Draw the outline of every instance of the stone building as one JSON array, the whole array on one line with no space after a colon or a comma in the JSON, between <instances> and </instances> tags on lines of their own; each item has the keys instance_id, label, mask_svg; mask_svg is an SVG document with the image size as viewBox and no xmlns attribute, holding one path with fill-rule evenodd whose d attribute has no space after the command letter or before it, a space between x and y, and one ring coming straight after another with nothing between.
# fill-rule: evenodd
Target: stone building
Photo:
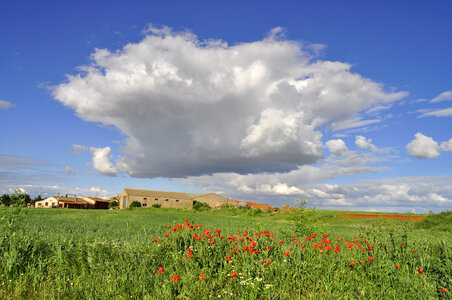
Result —
<instances>
[{"instance_id":1,"label":"stone building","mask_svg":"<svg viewBox=\"0 0 452 300\"><path fill-rule=\"evenodd\" d=\"M130 207L131 203L135 201L140 202L142 207L150 207L154 204L158 204L165 208L173 208L192 209L194 201L206 203L213 208L220 208L223 204L229 205L229 199L213 193L201 194L190 194L178 192L158 191L147 190L131 189L125 188L120 196L119 205L121 209Z\"/></svg>"}]
</instances>

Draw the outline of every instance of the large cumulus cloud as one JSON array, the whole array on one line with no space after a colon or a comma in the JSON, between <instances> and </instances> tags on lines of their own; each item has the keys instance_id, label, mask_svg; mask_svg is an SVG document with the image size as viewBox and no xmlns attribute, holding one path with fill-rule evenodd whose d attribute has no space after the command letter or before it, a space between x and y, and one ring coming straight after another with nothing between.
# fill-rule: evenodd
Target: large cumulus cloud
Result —
<instances>
[{"instance_id":1,"label":"large cumulus cloud","mask_svg":"<svg viewBox=\"0 0 452 300\"><path fill-rule=\"evenodd\" d=\"M366 109L403 98L406 94L402 92L387 92L378 84L350 71L350 65L342 62L319 60L297 42L279 38L274 34L262 40L233 45L217 40L200 41L194 34L186 32L174 32L167 28L159 29L151 27L143 41L126 45L123 49L113 52L106 49L96 49L92 55L91 64L81 67L80 72L54 88L53 95L58 101L71 108L84 120L116 126L127 138L125 146L120 149L122 153L111 170L118 170L137 177L179 177L226 172L233 172L241 174L268 172L288 172L316 162L322 157L322 130L341 128L344 123L353 123L359 113Z\"/></svg>"}]
</instances>

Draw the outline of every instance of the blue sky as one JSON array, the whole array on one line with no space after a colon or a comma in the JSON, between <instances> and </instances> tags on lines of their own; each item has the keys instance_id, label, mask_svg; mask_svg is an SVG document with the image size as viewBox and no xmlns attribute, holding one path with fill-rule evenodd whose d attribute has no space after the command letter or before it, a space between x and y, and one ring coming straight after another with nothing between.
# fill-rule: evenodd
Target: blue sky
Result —
<instances>
[{"instance_id":1,"label":"blue sky","mask_svg":"<svg viewBox=\"0 0 452 300\"><path fill-rule=\"evenodd\" d=\"M429 3L421 1L350 1L346 3L295 1L230 1L222 3L195 1L138 1L133 4L117 1L79 1L75 3L52 1L3 1L0 8L0 194L21 188L33 195L62 193L112 196L126 187L191 192L217 192L231 198L255 201L279 206L304 197L310 206L333 209L417 212L450 210L452 206L452 35L451 4L448 0Z\"/></svg>"}]
</instances>

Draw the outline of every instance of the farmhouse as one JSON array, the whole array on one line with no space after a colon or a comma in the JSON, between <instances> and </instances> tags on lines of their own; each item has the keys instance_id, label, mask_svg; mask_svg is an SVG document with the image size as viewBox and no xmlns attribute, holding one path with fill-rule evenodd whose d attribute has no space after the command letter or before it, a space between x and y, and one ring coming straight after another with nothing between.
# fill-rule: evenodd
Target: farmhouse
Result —
<instances>
[{"instance_id":1,"label":"farmhouse","mask_svg":"<svg viewBox=\"0 0 452 300\"><path fill-rule=\"evenodd\" d=\"M272 210L273 210L273 207L267 204L260 204L249 201L231 200L230 200L232 205L233 205L236 207L249 207L253 209Z\"/></svg>"},{"instance_id":2,"label":"farmhouse","mask_svg":"<svg viewBox=\"0 0 452 300\"><path fill-rule=\"evenodd\" d=\"M42 208L54 208L58 207L63 208L68 208L89 209L108 209L108 201L100 198L90 197L78 197L76 196L72 197L52 196L40 201L35 202L35 207Z\"/></svg>"},{"instance_id":3,"label":"farmhouse","mask_svg":"<svg viewBox=\"0 0 452 300\"><path fill-rule=\"evenodd\" d=\"M119 205L121 209L130 207L131 203L135 201L140 202L142 207L149 207L155 204L159 204L161 207L168 208L175 208L192 209L194 201L206 203L213 208L219 208L223 205L230 205L230 201L229 199L213 193L201 194L190 194L178 192L158 191L147 190L131 189L125 188L120 197Z\"/></svg>"}]
</instances>

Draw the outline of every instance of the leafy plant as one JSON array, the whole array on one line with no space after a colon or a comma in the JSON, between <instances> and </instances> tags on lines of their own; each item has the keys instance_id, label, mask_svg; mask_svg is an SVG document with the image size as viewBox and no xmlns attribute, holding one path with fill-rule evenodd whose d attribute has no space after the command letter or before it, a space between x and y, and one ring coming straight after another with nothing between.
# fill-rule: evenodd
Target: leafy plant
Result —
<instances>
[{"instance_id":1,"label":"leafy plant","mask_svg":"<svg viewBox=\"0 0 452 300\"><path fill-rule=\"evenodd\" d=\"M141 203L138 201L134 201L130 204L130 208L132 208L141 207Z\"/></svg>"}]
</instances>

